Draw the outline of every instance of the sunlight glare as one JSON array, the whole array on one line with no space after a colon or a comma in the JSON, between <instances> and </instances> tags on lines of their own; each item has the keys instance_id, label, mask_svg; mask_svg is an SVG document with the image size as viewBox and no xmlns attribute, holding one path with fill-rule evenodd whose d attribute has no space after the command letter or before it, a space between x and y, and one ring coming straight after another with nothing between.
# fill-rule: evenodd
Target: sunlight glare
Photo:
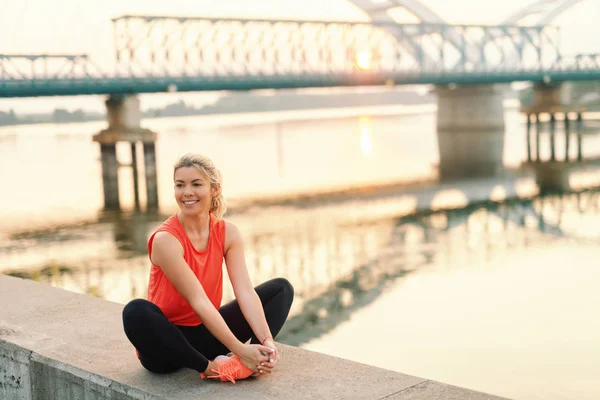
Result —
<instances>
[{"instance_id":1,"label":"sunlight glare","mask_svg":"<svg viewBox=\"0 0 600 400\"><path fill-rule=\"evenodd\" d=\"M370 51L362 51L356 54L356 66L361 70L369 70L372 66L372 55Z\"/></svg>"}]
</instances>

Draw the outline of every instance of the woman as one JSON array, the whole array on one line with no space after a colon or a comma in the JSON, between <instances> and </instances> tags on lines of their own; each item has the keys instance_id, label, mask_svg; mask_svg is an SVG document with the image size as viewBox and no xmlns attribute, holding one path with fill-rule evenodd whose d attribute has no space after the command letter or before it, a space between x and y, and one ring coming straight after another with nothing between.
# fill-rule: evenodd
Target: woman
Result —
<instances>
[{"instance_id":1,"label":"woman","mask_svg":"<svg viewBox=\"0 0 600 400\"><path fill-rule=\"evenodd\" d=\"M184 367L198 370L202 378L217 378L222 381L244 379L252 375L272 372L279 361L280 356L273 340L285 322L293 300L293 288L287 280L281 278L271 280L253 288L247 271L241 234L235 225L221 218L226 210L221 187L221 174L207 157L189 154L182 157L174 167L174 194L180 211L166 220L149 239L148 248L151 266L147 300L135 299L128 303L123 309L123 321L125 333L135 348L140 362L147 370L157 373L168 373ZM236 299L222 307L222 265L224 259ZM223 355L230 352L234 354L229 357Z\"/></svg>"}]
</instances>

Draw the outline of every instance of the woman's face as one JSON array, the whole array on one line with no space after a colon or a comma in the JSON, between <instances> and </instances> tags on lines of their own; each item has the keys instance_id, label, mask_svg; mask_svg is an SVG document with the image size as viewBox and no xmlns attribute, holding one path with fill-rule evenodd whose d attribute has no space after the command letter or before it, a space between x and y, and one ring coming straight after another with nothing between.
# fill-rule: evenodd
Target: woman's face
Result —
<instances>
[{"instance_id":1,"label":"woman's face","mask_svg":"<svg viewBox=\"0 0 600 400\"><path fill-rule=\"evenodd\" d=\"M194 214L209 213L212 201L212 197L215 192L211 187L209 178L201 172L197 167L182 167L177 169L174 174L174 196L182 212L186 214Z\"/></svg>"}]
</instances>

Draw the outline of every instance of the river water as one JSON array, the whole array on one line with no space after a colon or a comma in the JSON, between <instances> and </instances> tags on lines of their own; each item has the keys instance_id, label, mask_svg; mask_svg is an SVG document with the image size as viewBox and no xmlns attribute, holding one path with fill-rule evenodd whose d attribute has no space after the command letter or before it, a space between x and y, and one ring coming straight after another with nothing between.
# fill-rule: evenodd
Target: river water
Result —
<instances>
[{"instance_id":1,"label":"river water","mask_svg":"<svg viewBox=\"0 0 600 400\"><path fill-rule=\"evenodd\" d=\"M224 193L233 207L228 217L239 226L245 238L248 264L254 283L282 275L294 284L297 296L286 328L278 339L283 342L385 368L516 399L600 399L600 324L593 311L599 307L600 255L600 192L593 191L483 204L447 211L434 211L411 215L401 205L401 196L387 189L385 196L375 188L393 183L434 180L438 158L433 106L402 106L260 114L154 119L143 124L159 133L157 152L160 211L153 214L134 209L131 167L120 168L121 212L102 212L102 187L98 145L90 139L105 123L0 127L0 218L0 271L121 303L145 295L149 264L145 253L147 236L177 208L172 197L172 165L181 154L191 151L208 154L224 174ZM513 169L525 158L524 122L514 108L506 108L505 166ZM600 144L596 138L585 139L585 153L599 155ZM118 146L118 159L125 165L131 162L129 146ZM288 197L286 202L253 203L251 199ZM369 186L358 196L343 193L345 189ZM332 191L343 192L334 198L314 194ZM225 301L233 296L226 284ZM297 199L302 194L311 194L311 199Z\"/></svg>"}]
</instances>

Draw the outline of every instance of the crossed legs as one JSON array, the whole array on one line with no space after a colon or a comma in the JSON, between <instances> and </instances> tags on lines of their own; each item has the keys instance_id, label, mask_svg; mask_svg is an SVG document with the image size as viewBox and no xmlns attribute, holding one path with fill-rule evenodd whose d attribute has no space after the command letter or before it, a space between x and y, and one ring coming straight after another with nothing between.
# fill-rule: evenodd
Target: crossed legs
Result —
<instances>
[{"instance_id":1,"label":"crossed legs","mask_svg":"<svg viewBox=\"0 0 600 400\"><path fill-rule=\"evenodd\" d=\"M213 336L204 325L192 326L178 326L171 323L156 305L144 299L134 299L123 308L123 324L126 335L138 352L140 361L147 370L157 373L165 373L172 372L184 367L204 372L209 362L219 355L229 353L228 349ZM276 337L286 320L293 301L293 287L286 279L278 278L263 283L255 288L263 307L268 325L273 336ZM258 340L242 314L239 304L235 300L221 307L219 311L232 332L240 341L245 342L250 338L252 343L259 344Z\"/></svg>"}]
</instances>

